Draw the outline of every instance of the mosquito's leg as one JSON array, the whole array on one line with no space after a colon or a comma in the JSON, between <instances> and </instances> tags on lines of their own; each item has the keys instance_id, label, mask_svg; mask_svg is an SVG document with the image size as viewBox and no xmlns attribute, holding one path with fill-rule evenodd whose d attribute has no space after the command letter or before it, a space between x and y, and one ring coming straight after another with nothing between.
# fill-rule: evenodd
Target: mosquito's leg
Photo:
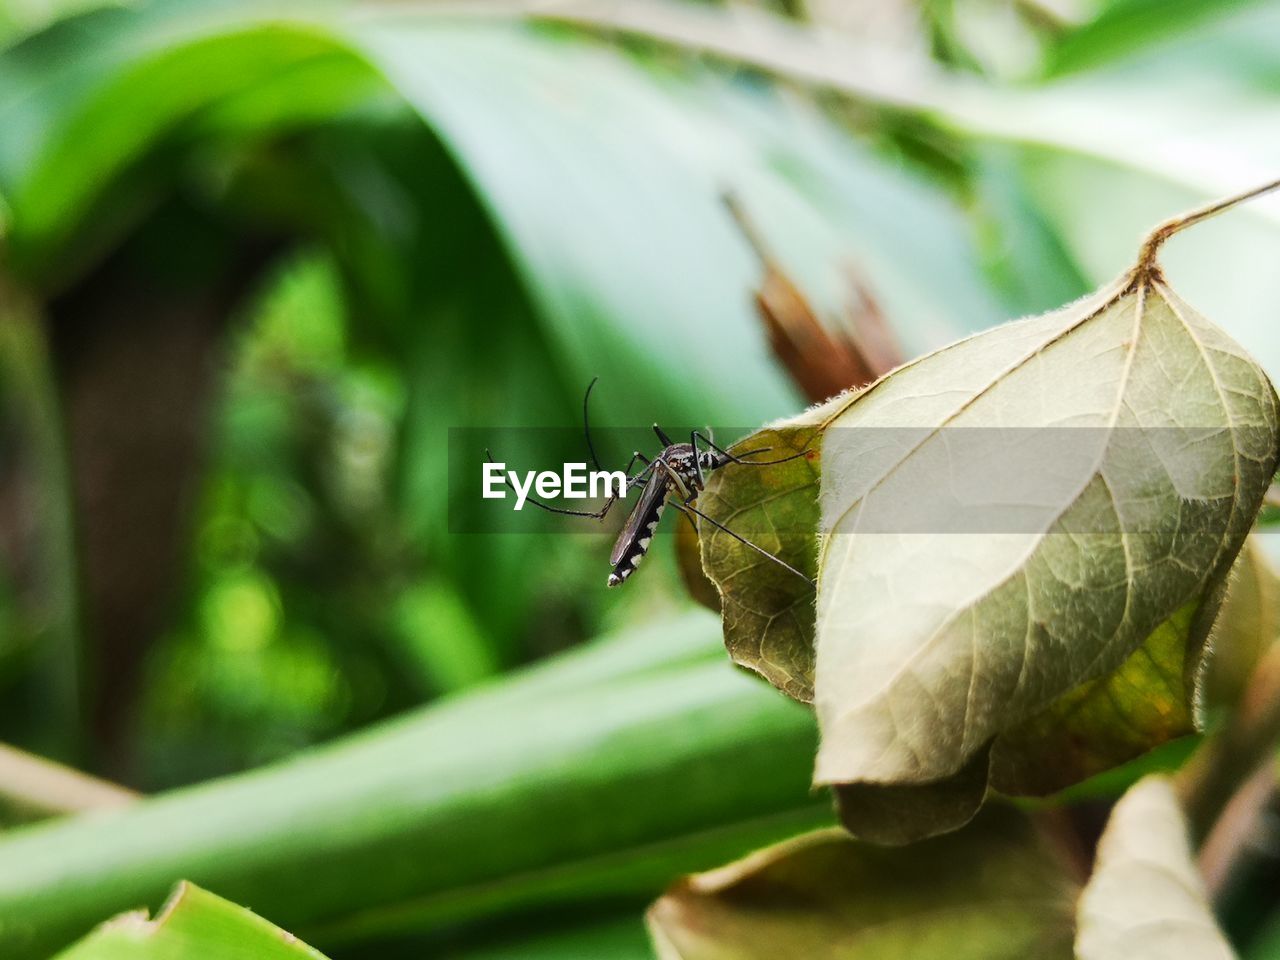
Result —
<instances>
[{"instance_id":1,"label":"mosquito's leg","mask_svg":"<svg viewBox=\"0 0 1280 960\"><path fill-rule=\"evenodd\" d=\"M748 540L707 515L696 508L690 500L686 500L683 504L674 504L679 510L695 515L704 520L746 546L804 580L812 587L816 587L816 581L806 575L777 556Z\"/></svg>"},{"instance_id":2,"label":"mosquito's leg","mask_svg":"<svg viewBox=\"0 0 1280 960\"><path fill-rule=\"evenodd\" d=\"M652 461L639 451L634 451L631 459L622 472L628 475L628 488L636 485L638 481L644 478L651 468ZM630 477L630 472L637 461L646 465L646 469L642 471L634 477Z\"/></svg>"},{"instance_id":3,"label":"mosquito's leg","mask_svg":"<svg viewBox=\"0 0 1280 960\"><path fill-rule=\"evenodd\" d=\"M691 491L685 481L661 456L651 464L661 469L669 478L681 498L687 501L696 495L696 490Z\"/></svg>"},{"instance_id":4,"label":"mosquito's leg","mask_svg":"<svg viewBox=\"0 0 1280 960\"><path fill-rule=\"evenodd\" d=\"M673 441L657 423L653 423L653 430L660 441L665 447L669 447L673 445Z\"/></svg>"}]
</instances>

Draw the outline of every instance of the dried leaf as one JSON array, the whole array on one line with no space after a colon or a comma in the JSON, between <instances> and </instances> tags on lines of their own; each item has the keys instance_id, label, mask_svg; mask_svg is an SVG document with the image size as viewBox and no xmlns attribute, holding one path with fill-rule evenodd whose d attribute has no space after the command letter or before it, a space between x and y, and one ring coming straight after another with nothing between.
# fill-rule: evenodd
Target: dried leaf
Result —
<instances>
[{"instance_id":1,"label":"dried leaf","mask_svg":"<svg viewBox=\"0 0 1280 960\"><path fill-rule=\"evenodd\" d=\"M819 784L862 785L860 809L878 811L864 790L887 789L901 800L901 839L946 829L937 817L955 798L956 775L991 747L997 787L1019 793L1052 791L1188 732L1205 639L1220 604L1228 571L1248 532L1280 457L1280 418L1275 390L1263 371L1240 347L1175 295L1154 263L1155 249L1174 229L1208 215L1203 211L1157 229L1132 272L1090 297L1055 312L977 334L905 366L865 390L768 429L771 436L815 428L822 433L821 525L810 541L820 549L814 687L822 738L814 777ZM765 468L723 474L710 513L723 522L725 505L742 518L781 489ZM707 573L747 599L756 581L757 559L727 541ZM734 646L752 658L772 620L737 620ZM787 682L807 665L800 627L787 636ZM803 510L769 517L780 536L799 537ZM952 802L956 827L972 811ZM867 836L883 833L879 821L862 825ZM844 821L859 833L846 803Z\"/></svg>"},{"instance_id":2,"label":"dried leaf","mask_svg":"<svg viewBox=\"0 0 1280 960\"><path fill-rule=\"evenodd\" d=\"M824 439L823 528L829 532L820 566L815 697L824 738L817 760L817 782L919 783L951 776L999 734L1036 716L1074 689L1115 670L1181 609L1211 597L1245 538L1275 464L1278 426L1275 393L1262 371L1232 341L1193 312L1157 277L1143 273L1063 311L981 334L909 366L865 393L828 427ZM1012 518L995 532L966 532L961 518L976 503ZM1190 628L1212 618L1191 617L1179 639L1193 657L1204 639ZM869 455L864 441L870 428L897 427L896 434ZM992 428L996 436L970 443L956 433L970 427ZM922 498L932 498L916 516L902 516Z\"/></svg>"},{"instance_id":3,"label":"dried leaf","mask_svg":"<svg viewBox=\"0 0 1280 960\"><path fill-rule=\"evenodd\" d=\"M700 538L696 526L682 518L675 528L675 544L677 567L684 583L692 598L700 604L715 613L721 613L721 604L719 592L702 567Z\"/></svg>"},{"instance_id":4,"label":"dried leaf","mask_svg":"<svg viewBox=\"0 0 1280 960\"><path fill-rule=\"evenodd\" d=\"M1070 958L1071 914L1078 887L1055 848L1016 810L993 807L962 831L902 849L883 849L855 841L836 829L811 833L761 851L734 864L681 880L650 908L647 920L660 958L667 960L772 960L785 956L814 960L882 960L889 957L917 960L1053 960Z\"/></svg>"},{"instance_id":5,"label":"dried leaf","mask_svg":"<svg viewBox=\"0 0 1280 960\"><path fill-rule=\"evenodd\" d=\"M902 362L901 350L888 323L866 284L850 270L850 284L854 295L845 324L823 324L798 286L793 282L770 251L737 197L727 194L725 203L760 260L763 274L755 303L774 355L809 401L818 402L871 382Z\"/></svg>"},{"instance_id":6,"label":"dried leaf","mask_svg":"<svg viewBox=\"0 0 1280 960\"><path fill-rule=\"evenodd\" d=\"M720 593L726 649L735 662L754 671L794 699L810 702L813 694L815 590L809 583L757 554L717 528L700 525L701 565ZM780 430L763 429L738 449L769 448L768 456L779 459L804 451L804 456L770 467L730 464L713 474L698 501L701 510L813 578L817 572L815 533L819 519L818 480L820 465L819 438L814 428L792 425Z\"/></svg>"},{"instance_id":7,"label":"dried leaf","mask_svg":"<svg viewBox=\"0 0 1280 960\"><path fill-rule=\"evenodd\" d=\"M1199 668L1201 647L1188 644L1188 637L1205 635L1205 626L1194 621L1203 611L1217 608L1202 597L1184 606L1150 635L1114 672L1080 685L1031 718L1003 731L995 742L991 765L991 787L1010 795L1048 795L1133 759L1156 746L1196 732L1192 703L1195 678L1188 673Z\"/></svg>"},{"instance_id":8,"label":"dried leaf","mask_svg":"<svg viewBox=\"0 0 1280 960\"><path fill-rule=\"evenodd\" d=\"M1190 850L1187 821L1168 778L1153 775L1133 786L1117 804L1098 846L1094 872L1081 895L1077 919L1076 956L1081 960L1226 960L1236 956L1214 919Z\"/></svg>"},{"instance_id":9,"label":"dried leaf","mask_svg":"<svg viewBox=\"0 0 1280 960\"><path fill-rule=\"evenodd\" d=\"M981 808L988 792L990 750L979 751L959 772L928 784L887 785L855 783L834 785L833 791L840 820L851 834L870 842L885 845L904 845L951 831L969 822Z\"/></svg>"}]
</instances>

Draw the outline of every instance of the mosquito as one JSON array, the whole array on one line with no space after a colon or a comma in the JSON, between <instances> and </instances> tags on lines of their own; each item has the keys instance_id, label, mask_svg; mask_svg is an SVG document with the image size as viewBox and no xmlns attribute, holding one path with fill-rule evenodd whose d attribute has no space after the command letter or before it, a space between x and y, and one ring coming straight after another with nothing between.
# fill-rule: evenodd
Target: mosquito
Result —
<instances>
[{"instance_id":1,"label":"mosquito","mask_svg":"<svg viewBox=\"0 0 1280 960\"><path fill-rule=\"evenodd\" d=\"M807 451L769 461L748 460L743 458L770 451L767 447L746 451L739 455L729 453L699 431L691 431L689 442L676 442L655 422L653 429L663 448L653 460L636 450L623 472L628 477L624 489L608 497L598 511L576 511L554 507L529 496L527 501L550 513L604 520L615 503L631 489L643 485L643 490L618 536L609 559L612 570L607 579L607 587L619 586L635 571L648 552L652 538L665 506L669 503L688 518L697 527L694 517L699 518L813 586L815 581L779 557L740 535L698 509L695 502L705 486L707 474L730 463L754 466L764 466L782 463L804 456ZM589 452L597 470L602 470L591 436L589 424L589 398L599 378L594 378L588 386L583 403L583 426ZM637 463L644 465L635 475L631 474ZM495 462L487 449L486 460Z\"/></svg>"}]
</instances>

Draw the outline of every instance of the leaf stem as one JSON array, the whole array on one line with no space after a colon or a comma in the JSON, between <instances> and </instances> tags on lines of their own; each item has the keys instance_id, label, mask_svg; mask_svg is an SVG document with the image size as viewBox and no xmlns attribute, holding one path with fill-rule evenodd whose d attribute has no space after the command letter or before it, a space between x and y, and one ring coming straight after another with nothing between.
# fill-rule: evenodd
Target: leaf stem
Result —
<instances>
[{"instance_id":1,"label":"leaf stem","mask_svg":"<svg viewBox=\"0 0 1280 960\"><path fill-rule=\"evenodd\" d=\"M1170 237L1184 229L1211 218L1234 207L1280 188L1280 179L1275 179L1244 192L1214 201L1165 221L1153 229L1142 243L1135 272L1138 277L1158 273L1156 259L1160 248Z\"/></svg>"}]
</instances>

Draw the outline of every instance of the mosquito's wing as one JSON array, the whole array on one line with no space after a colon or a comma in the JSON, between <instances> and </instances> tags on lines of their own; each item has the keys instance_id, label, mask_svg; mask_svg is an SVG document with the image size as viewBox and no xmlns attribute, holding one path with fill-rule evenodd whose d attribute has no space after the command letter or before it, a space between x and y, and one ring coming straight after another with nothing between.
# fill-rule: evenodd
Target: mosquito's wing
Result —
<instances>
[{"instance_id":1,"label":"mosquito's wing","mask_svg":"<svg viewBox=\"0 0 1280 960\"><path fill-rule=\"evenodd\" d=\"M642 532L648 528L650 520L655 519L665 499L670 482L665 473L659 470L653 470L635 506L629 515L615 543L610 558L610 565L615 566L620 562L629 547Z\"/></svg>"}]
</instances>

